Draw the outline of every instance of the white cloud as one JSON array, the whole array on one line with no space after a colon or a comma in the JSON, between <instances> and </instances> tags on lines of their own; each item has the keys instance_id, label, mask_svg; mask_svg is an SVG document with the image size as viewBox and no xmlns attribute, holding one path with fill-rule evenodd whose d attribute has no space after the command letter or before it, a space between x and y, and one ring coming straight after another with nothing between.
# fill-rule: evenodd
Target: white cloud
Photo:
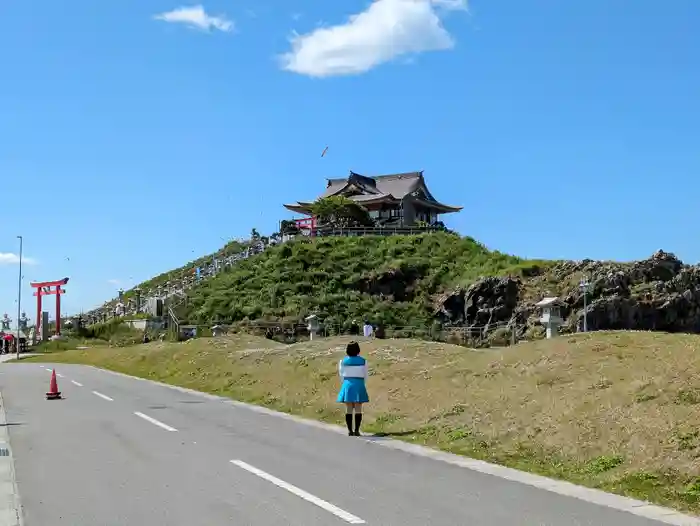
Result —
<instances>
[{"instance_id":1,"label":"white cloud","mask_svg":"<svg viewBox=\"0 0 700 526\"><path fill-rule=\"evenodd\" d=\"M280 57L283 69L293 72L314 77L360 74L402 55L449 49L454 46L454 41L442 24L440 16L444 10L467 9L467 0L374 0L366 10L350 17L346 23L329 27L323 27L302 35L295 34L291 41L292 50Z\"/></svg>"},{"instance_id":2,"label":"white cloud","mask_svg":"<svg viewBox=\"0 0 700 526\"><path fill-rule=\"evenodd\" d=\"M0 252L0 265L7 264L19 264L19 255L12 253L4 253ZM22 264L32 265L37 262L32 258L24 257L23 255L22 260Z\"/></svg>"},{"instance_id":3,"label":"white cloud","mask_svg":"<svg viewBox=\"0 0 700 526\"><path fill-rule=\"evenodd\" d=\"M232 21L223 16L211 16L207 14L202 5L198 5L190 7L180 7L168 12L155 15L154 19L172 23L181 23L186 25L204 30L216 29L225 32L233 30L234 25Z\"/></svg>"},{"instance_id":4,"label":"white cloud","mask_svg":"<svg viewBox=\"0 0 700 526\"><path fill-rule=\"evenodd\" d=\"M117 279L110 279L106 281L112 285L119 286L121 282Z\"/></svg>"},{"instance_id":5,"label":"white cloud","mask_svg":"<svg viewBox=\"0 0 700 526\"><path fill-rule=\"evenodd\" d=\"M467 0L432 0L433 4L439 7L452 10L468 10L468 4Z\"/></svg>"}]
</instances>

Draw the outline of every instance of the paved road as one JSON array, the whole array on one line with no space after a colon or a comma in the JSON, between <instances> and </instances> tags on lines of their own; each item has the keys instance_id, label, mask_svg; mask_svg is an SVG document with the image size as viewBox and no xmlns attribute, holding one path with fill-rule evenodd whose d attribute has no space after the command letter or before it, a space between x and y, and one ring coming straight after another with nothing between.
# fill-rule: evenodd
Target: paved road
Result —
<instances>
[{"instance_id":1,"label":"paved road","mask_svg":"<svg viewBox=\"0 0 700 526\"><path fill-rule=\"evenodd\" d=\"M64 401L47 401L43 396L48 387L49 372L38 364L0 364L0 388L4 400L18 484L26 526L208 525L305 526L364 524L379 526L457 526L569 525L660 526L658 522L528 486L373 444L367 440L349 437L233 405L87 367L61 365L56 367Z\"/></svg>"}]
</instances>

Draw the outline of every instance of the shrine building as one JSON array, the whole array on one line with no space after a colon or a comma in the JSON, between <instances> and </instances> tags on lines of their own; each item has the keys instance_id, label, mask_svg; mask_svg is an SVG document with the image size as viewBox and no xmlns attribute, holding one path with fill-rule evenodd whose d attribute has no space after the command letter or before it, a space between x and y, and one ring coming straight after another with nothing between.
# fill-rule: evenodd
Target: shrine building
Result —
<instances>
[{"instance_id":1,"label":"shrine building","mask_svg":"<svg viewBox=\"0 0 700 526\"><path fill-rule=\"evenodd\" d=\"M348 178L328 179L326 190L317 199L335 196L344 196L360 204L368 210L370 216L378 226L414 226L420 222L432 225L440 221L440 215L461 211L463 207L444 204L436 199L429 190L422 171L378 176L366 176L350 171ZM311 207L314 201L300 201L296 203L283 205L287 209L311 218Z\"/></svg>"}]
</instances>

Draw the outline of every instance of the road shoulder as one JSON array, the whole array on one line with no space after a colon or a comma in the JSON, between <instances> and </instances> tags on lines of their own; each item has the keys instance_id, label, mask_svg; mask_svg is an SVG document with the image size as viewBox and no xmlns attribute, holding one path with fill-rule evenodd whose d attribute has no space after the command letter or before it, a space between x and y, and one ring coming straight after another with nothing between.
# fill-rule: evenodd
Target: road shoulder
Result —
<instances>
[{"instance_id":1,"label":"road shoulder","mask_svg":"<svg viewBox=\"0 0 700 526\"><path fill-rule=\"evenodd\" d=\"M0 392L0 526L20 526L23 524L19 494L17 486L14 463L14 459L10 445L10 440L6 415L2 394Z\"/></svg>"}]
</instances>

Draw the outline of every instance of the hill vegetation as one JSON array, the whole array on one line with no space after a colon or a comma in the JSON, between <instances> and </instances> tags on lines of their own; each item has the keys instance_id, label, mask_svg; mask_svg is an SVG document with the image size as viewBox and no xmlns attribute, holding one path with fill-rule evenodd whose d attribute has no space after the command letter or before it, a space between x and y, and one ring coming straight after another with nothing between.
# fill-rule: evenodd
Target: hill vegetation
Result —
<instances>
[{"instance_id":1,"label":"hill vegetation","mask_svg":"<svg viewBox=\"0 0 700 526\"><path fill-rule=\"evenodd\" d=\"M267 249L264 253L236 265L226 272L207 280L191 290L187 304L180 313L181 318L194 323L217 321L301 319L312 313L319 315L328 325L339 326L349 324L352 319L371 319L373 323L388 326L428 326L433 322L435 313L434 296L447 290L470 285L481 276L522 276L553 263L527 260L490 250L473 239L446 233L431 233L412 236L386 236L338 237L298 240Z\"/></svg>"},{"instance_id":2,"label":"hill vegetation","mask_svg":"<svg viewBox=\"0 0 700 526\"><path fill-rule=\"evenodd\" d=\"M411 340L365 340L360 343L372 369L368 384L372 402L365 407L367 433L391 436L485 460L700 513L700 376L700 336L649 332L597 332L526 343L500 350L476 351L449 344ZM203 338L181 343L153 343L131 347L65 351L27 360L90 364L340 424L343 410L334 400L338 386L336 366L349 337L322 339L287 346L242 334L229 337Z\"/></svg>"}]
</instances>

